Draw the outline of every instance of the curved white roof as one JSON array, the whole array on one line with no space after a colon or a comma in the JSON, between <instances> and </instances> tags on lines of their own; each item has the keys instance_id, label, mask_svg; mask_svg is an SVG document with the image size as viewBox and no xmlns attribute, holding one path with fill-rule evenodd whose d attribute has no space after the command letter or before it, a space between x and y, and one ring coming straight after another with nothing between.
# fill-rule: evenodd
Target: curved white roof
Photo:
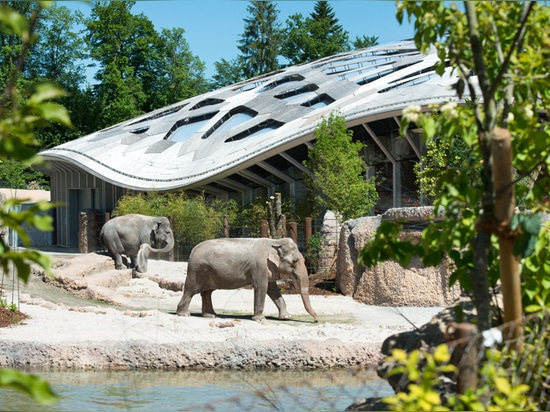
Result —
<instances>
[{"instance_id":1,"label":"curved white roof","mask_svg":"<svg viewBox=\"0 0 550 412\"><path fill-rule=\"evenodd\" d=\"M66 165L90 173L103 180L124 188L146 191L153 190L194 189L239 172L276 154L313 140L313 132L322 118L338 110L350 125L391 116L399 116L403 108L411 104L425 105L444 101L454 97L456 93L448 87L456 81L449 76L439 77L432 68L438 59L434 52L427 55L420 54L412 41L402 41L339 54L309 63L290 67L183 101L66 143L41 153L54 169Z\"/></svg>"}]
</instances>

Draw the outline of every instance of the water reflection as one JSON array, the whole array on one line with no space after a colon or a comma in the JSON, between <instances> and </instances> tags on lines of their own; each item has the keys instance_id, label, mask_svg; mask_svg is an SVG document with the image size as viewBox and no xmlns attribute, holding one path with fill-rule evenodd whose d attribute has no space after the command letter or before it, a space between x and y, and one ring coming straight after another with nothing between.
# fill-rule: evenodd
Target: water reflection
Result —
<instances>
[{"instance_id":1,"label":"water reflection","mask_svg":"<svg viewBox=\"0 0 550 412\"><path fill-rule=\"evenodd\" d=\"M38 404L25 395L9 390L3 390L0 399L0 411L115 411L125 410L138 411L155 411L216 410L224 411L261 410L343 410L352 403L363 397L391 395L391 391L386 382L378 379L373 371L341 369L329 371L111 371L32 371L47 379L61 399L57 404L49 407Z\"/></svg>"}]
</instances>

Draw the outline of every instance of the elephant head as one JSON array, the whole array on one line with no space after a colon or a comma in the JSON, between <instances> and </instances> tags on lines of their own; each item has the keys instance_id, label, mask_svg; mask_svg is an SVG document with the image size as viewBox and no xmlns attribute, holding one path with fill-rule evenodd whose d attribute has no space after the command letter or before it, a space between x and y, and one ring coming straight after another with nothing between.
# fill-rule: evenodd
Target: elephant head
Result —
<instances>
[{"instance_id":1,"label":"elephant head","mask_svg":"<svg viewBox=\"0 0 550 412\"><path fill-rule=\"evenodd\" d=\"M137 259L135 271L143 273L147 271L147 262L150 252L159 253L168 253L174 248L174 239L172 230L169 221L166 217L155 217L152 229L150 235L150 239L151 243L164 244L164 247L158 249L151 246L150 244L146 243L141 244L137 254Z\"/></svg>"},{"instance_id":2,"label":"elephant head","mask_svg":"<svg viewBox=\"0 0 550 412\"><path fill-rule=\"evenodd\" d=\"M318 318L310 303L309 292L309 279L304 257L300 252L295 242L288 238L273 240L272 246L268 258L268 265L271 273L278 273L290 276L296 289L299 291L306 311L313 317L316 323Z\"/></svg>"}]
</instances>

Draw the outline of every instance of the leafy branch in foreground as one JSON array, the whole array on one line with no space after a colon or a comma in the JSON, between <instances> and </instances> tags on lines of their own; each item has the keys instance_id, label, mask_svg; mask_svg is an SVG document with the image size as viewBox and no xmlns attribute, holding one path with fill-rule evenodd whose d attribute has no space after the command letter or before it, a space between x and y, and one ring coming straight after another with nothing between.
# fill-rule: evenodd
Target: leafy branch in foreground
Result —
<instances>
[{"instance_id":1,"label":"leafy branch in foreground","mask_svg":"<svg viewBox=\"0 0 550 412\"><path fill-rule=\"evenodd\" d=\"M23 63L37 37L35 31L45 2L37 2L28 18L6 6L0 6L0 31L6 34L18 36L21 42L19 54L4 87L0 103L0 159L9 159L29 166L38 163L40 159L33 147L39 145L35 135L36 130L47 126L53 122L70 127L71 123L66 109L52 100L64 96L64 92L53 84L45 83L36 84L22 92L17 88L19 76L23 69ZM27 209L21 209L22 200L9 199L0 206L0 222L17 233L26 248L24 251L17 251L7 244L4 238L0 238L0 263L6 273L12 264L16 269L18 277L26 282L30 276L31 264L36 264L43 268L47 273L51 275L51 261L48 256L29 248L30 240L22 225L43 230L52 230L52 218L44 213L56 206L45 202L38 202ZM56 402L57 397L44 379L12 369L0 369L0 387L14 388L28 394L37 401L44 404Z\"/></svg>"}]
</instances>

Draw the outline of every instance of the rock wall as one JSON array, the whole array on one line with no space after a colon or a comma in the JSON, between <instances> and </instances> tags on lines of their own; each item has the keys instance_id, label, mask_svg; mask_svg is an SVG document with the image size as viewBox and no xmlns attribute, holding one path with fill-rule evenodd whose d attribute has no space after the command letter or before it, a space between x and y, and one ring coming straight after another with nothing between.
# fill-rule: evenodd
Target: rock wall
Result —
<instances>
[{"instance_id":1,"label":"rock wall","mask_svg":"<svg viewBox=\"0 0 550 412\"><path fill-rule=\"evenodd\" d=\"M398 220L404 223L406 230L402 231L402 236L411 239L419 238L422 230L422 223L434 217L433 207L419 207L415 208L402 208L390 209L382 215L365 217L345 222L341 228L338 253L336 264L336 282L339 289L344 295L349 296L365 304L381 306L447 306L460 296L460 288L456 285L449 289L448 280L450 275L447 264L443 264L437 267L424 267L419 258L413 258L411 262L407 268L402 268L398 263L391 261L382 263L374 267L368 268L357 264L358 255L368 240L372 237L383 220Z\"/></svg>"}]
</instances>

